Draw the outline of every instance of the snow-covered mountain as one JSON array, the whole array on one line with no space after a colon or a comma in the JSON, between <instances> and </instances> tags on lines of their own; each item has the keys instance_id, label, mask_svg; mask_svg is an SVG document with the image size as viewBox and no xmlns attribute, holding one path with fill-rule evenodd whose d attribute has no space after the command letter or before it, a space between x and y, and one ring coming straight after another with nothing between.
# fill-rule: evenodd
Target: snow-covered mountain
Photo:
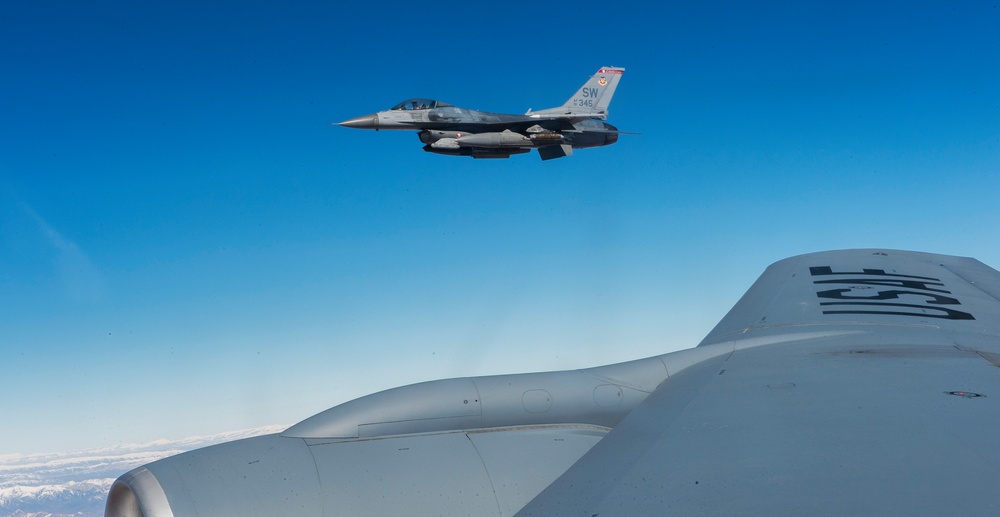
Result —
<instances>
[{"instance_id":1,"label":"snow-covered mountain","mask_svg":"<svg viewBox=\"0 0 1000 517\"><path fill-rule=\"evenodd\" d=\"M222 442L283 431L287 426L275 425L208 436L191 437L176 441L160 440L143 444L131 444L69 453L0 455L0 517L103 517L106 496L113 482L119 475L140 465L174 454Z\"/></svg>"}]
</instances>

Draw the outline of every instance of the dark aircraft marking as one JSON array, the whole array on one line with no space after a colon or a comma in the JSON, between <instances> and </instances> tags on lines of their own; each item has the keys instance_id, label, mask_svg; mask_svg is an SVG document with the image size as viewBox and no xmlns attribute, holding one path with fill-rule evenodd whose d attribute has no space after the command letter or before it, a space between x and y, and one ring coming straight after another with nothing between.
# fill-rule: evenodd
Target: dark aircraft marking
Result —
<instances>
[{"instance_id":1,"label":"dark aircraft marking","mask_svg":"<svg viewBox=\"0 0 1000 517\"><path fill-rule=\"evenodd\" d=\"M834 272L830 266L809 267L812 277L837 276L845 276L845 278L814 280L815 285L841 284L849 287L818 291L817 296L822 299L839 301L824 301L819 304L824 307L841 306L853 307L836 310L824 310L822 314L873 314L961 320L975 320L971 314L953 308L943 307L941 305L962 305L959 300L950 296L944 296L952 293L944 288L944 284L937 278L890 273L880 269L864 269L859 272ZM873 286L894 288L878 291L871 295L848 295L854 291L873 289ZM925 303L893 303L885 300L904 300Z\"/></svg>"}]
</instances>

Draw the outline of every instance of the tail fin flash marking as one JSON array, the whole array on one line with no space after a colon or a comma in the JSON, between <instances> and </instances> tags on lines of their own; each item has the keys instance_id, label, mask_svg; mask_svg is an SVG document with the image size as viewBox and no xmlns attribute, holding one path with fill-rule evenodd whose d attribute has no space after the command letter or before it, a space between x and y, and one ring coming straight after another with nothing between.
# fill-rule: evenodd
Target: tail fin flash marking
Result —
<instances>
[{"instance_id":1,"label":"tail fin flash marking","mask_svg":"<svg viewBox=\"0 0 1000 517\"><path fill-rule=\"evenodd\" d=\"M607 118L607 110L619 81L625 69L617 67L602 67L571 97L561 107L529 112L529 114L535 116L543 115L548 116L582 116L603 119Z\"/></svg>"}]
</instances>

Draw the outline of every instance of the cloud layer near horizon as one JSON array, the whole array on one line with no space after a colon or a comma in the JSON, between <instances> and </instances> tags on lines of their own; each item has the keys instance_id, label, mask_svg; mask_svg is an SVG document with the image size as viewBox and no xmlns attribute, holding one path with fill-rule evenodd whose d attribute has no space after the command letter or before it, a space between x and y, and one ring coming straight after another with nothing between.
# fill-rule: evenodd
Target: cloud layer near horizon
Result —
<instances>
[{"instance_id":1,"label":"cloud layer near horizon","mask_svg":"<svg viewBox=\"0 0 1000 517\"><path fill-rule=\"evenodd\" d=\"M158 440L141 444L130 444L66 453L18 454L0 455L0 517L28 517L38 515L50 516L103 517L106 494L117 477L134 468L164 457L219 443L283 431L287 426L273 425L207 436L197 436L174 441Z\"/></svg>"}]
</instances>

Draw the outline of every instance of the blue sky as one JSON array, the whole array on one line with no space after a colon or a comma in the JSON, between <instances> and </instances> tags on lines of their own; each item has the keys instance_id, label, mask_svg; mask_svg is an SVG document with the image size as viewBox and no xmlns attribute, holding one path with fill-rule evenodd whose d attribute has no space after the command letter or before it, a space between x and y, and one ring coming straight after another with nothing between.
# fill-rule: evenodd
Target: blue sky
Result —
<instances>
[{"instance_id":1,"label":"blue sky","mask_svg":"<svg viewBox=\"0 0 1000 517\"><path fill-rule=\"evenodd\" d=\"M380 389L434 378L584 367L643 357L696 345L770 262L795 254L836 248L885 247L971 256L1000 267L1000 12L994 2L783 3L703 2L664 5L542 2L442 5L384 2L342 7L331 3L41 2L10 6L0 25L0 355L0 454L71 450L296 422L337 403ZM505 160L476 160L427 154L413 132L359 131L329 125L420 95L471 108L513 113L558 106L603 64L627 67L611 108L610 122L628 132L617 144L542 163L534 153Z\"/></svg>"}]
</instances>

